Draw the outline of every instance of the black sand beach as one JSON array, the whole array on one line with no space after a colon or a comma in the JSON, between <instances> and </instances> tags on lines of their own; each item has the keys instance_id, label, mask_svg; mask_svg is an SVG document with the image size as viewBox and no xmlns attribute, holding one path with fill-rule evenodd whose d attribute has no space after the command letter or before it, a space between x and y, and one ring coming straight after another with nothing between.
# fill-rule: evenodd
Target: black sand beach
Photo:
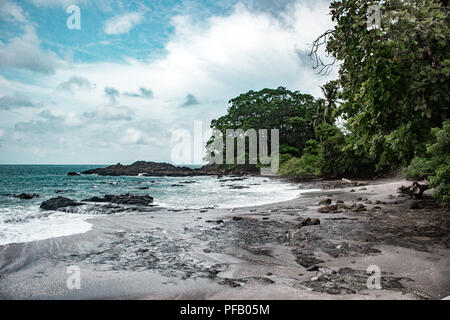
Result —
<instances>
[{"instance_id":1,"label":"black sand beach","mask_svg":"<svg viewBox=\"0 0 450 320\"><path fill-rule=\"evenodd\" d=\"M413 204L405 197L399 197L396 192L397 188L409 182L390 179L372 181L353 187L330 189L333 183L313 182L302 185L312 189L323 189L318 192L298 191L304 193L295 200L256 207L244 207L237 209L211 209L186 211L181 214L163 209L130 216L102 216L88 221L93 224L92 230L86 233L26 243L0 246L0 298L5 299L442 299L450 294L450 235L449 212L436 206L433 201L424 200ZM381 271L381 289L367 289L367 267L377 265ZM80 289L68 290L67 283L69 266L80 267ZM327 213L318 212L318 202L328 197L338 208Z\"/></svg>"}]
</instances>

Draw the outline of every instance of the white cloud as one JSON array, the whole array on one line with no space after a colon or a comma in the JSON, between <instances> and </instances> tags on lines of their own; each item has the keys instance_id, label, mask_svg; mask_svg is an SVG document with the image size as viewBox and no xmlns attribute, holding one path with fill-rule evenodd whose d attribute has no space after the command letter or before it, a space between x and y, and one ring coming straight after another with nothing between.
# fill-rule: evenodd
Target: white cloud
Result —
<instances>
[{"instance_id":1,"label":"white cloud","mask_svg":"<svg viewBox=\"0 0 450 320\"><path fill-rule=\"evenodd\" d=\"M65 8L73 4L75 5L80 4L84 4L88 2L85 0L31 0L32 3L37 6L42 7L40 6L45 7L60 6L64 8Z\"/></svg>"},{"instance_id":2,"label":"white cloud","mask_svg":"<svg viewBox=\"0 0 450 320\"><path fill-rule=\"evenodd\" d=\"M142 87L140 88L139 89L139 93L131 92L125 92L124 95L130 97L138 98L142 98L149 99L153 97L153 92L151 89L147 89L147 88Z\"/></svg>"},{"instance_id":3,"label":"white cloud","mask_svg":"<svg viewBox=\"0 0 450 320\"><path fill-rule=\"evenodd\" d=\"M23 95L19 94L17 94L10 96L6 96L0 97L0 110L10 110L20 108L29 108L42 107L42 105L38 103L36 103L32 101Z\"/></svg>"},{"instance_id":4,"label":"white cloud","mask_svg":"<svg viewBox=\"0 0 450 320\"><path fill-rule=\"evenodd\" d=\"M55 73L39 74L29 83L25 84L0 77L0 95L11 95L17 92L27 92L34 101L42 101L52 112L43 112L37 121L34 112L24 112L16 117L0 118L0 127L9 128L12 123L23 122L14 129L19 130L26 141L31 141L45 145L54 143L64 136L69 149L77 151L77 161L85 163L110 163L118 161L132 161L138 158L167 162L170 158L170 130L181 128L192 130L193 120L203 120L204 127L208 127L211 120L226 113L228 100L250 90L285 86L289 89L321 96L319 86L332 77L316 76L306 56L298 57L298 52L307 52L310 44L319 34L332 27L328 14L327 4L305 4L299 3L285 12L281 20L263 12L253 12L240 5L228 16L214 16L200 23L189 16L181 15L174 17L172 21L174 31L164 48L165 55L145 61L129 60L122 64L109 62L61 64L58 68L52 67ZM97 85L68 99L66 93L54 89L75 75ZM200 103L187 108L180 107L190 94ZM145 93L138 88L151 88L153 94L151 99L136 98ZM106 98L128 107L103 106ZM108 147L108 152L100 154L95 151L98 146ZM52 160L65 159L64 151L59 156L55 151ZM0 57L4 52L4 44L0 44ZM35 39L35 49L39 41Z\"/></svg>"},{"instance_id":5,"label":"white cloud","mask_svg":"<svg viewBox=\"0 0 450 320\"><path fill-rule=\"evenodd\" d=\"M120 143L125 144L136 144L141 143L143 138L143 134L141 131L134 128L128 128L125 132L121 140L120 139Z\"/></svg>"},{"instance_id":6,"label":"white cloud","mask_svg":"<svg viewBox=\"0 0 450 320\"><path fill-rule=\"evenodd\" d=\"M28 21L27 20L23 11L21 7L9 0L4 0L0 1L0 18L10 22L26 23Z\"/></svg>"},{"instance_id":7,"label":"white cloud","mask_svg":"<svg viewBox=\"0 0 450 320\"><path fill-rule=\"evenodd\" d=\"M94 118L108 121L115 121L124 120L128 121L133 119L134 113L129 107L124 106L120 107L108 106L102 106L93 112L88 112L84 114L85 117L90 118Z\"/></svg>"},{"instance_id":8,"label":"white cloud","mask_svg":"<svg viewBox=\"0 0 450 320\"><path fill-rule=\"evenodd\" d=\"M73 112L69 112L65 117L63 124L69 127L77 127L81 126L84 122L82 118L80 118L77 114Z\"/></svg>"},{"instance_id":9,"label":"white cloud","mask_svg":"<svg viewBox=\"0 0 450 320\"><path fill-rule=\"evenodd\" d=\"M181 105L184 107L195 105L199 104L199 103L197 99L194 95L190 94L189 93L186 97L185 102Z\"/></svg>"},{"instance_id":10,"label":"white cloud","mask_svg":"<svg viewBox=\"0 0 450 320\"><path fill-rule=\"evenodd\" d=\"M115 104L117 102L117 98L120 96L120 92L116 89L112 87L105 87L104 92L105 90L105 94L109 99L111 104Z\"/></svg>"},{"instance_id":11,"label":"white cloud","mask_svg":"<svg viewBox=\"0 0 450 320\"><path fill-rule=\"evenodd\" d=\"M54 73L54 70L58 63L58 56L53 52L49 50L44 50L40 48L40 41L32 27L27 26L25 32L22 36L16 37L5 43L0 43L0 66L12 68L26 69L37 72L44 73Z\"/></svg>"},{"instance_id":12,"label":"white cloud","mask_svg":"<svg viewBox=\"0 0 450 320\"><path fill-rule=\"evenodd\" d=\"M90 91L96 88L95 84L90 82L88 79L81 77L76 76L72 76L70 79L59 84L58 89L59 89L72 93L76 90L85 90Z\"/></svg>"},{"instance_id":13,"label":"white cloud","mask_svg":"<svg viewBox=\"0 0 450 320\"><path fill-rule=\"evenodd\" d=\"M135 26L143 21L144 15L142 12L132 12L116 16L109 19L104 23L104 32L109 35L116 35L120 34L127 33Z\"/></svg>"},{"instance_id":14,"label":"white cloud","mask_svg":"<svg viewBox=\"0 0 450 320\"><path fill-rule=\"evenodd\" d=\"M226 111L226 101L248 90L259 90L266 87L286 86L290 89L317 95L321 95L319 86L332 77L316 76L307 56L299 57L298 52L308 52L310 43L321 33L332 26L329 18L326 4L314 7L299 4L287 13L283 23L268 14L252 12L239 5L234 12L228 16L216 16L199 24L188 16L177 16L173 18L174 34L165 46L166 55L158 59L146 62L129 59L127 64L101 63L75 65L71 71L89 79L97 84L98 89L109 87L121 92L129 93L149 83L155 95L152 100L142 99L126 100L132 97L126 94L120 95L120 103L132 105L134 110L147 110L146 116L162 116L166 120L184 116L178 109L185 103L188 94L193 95L200 103L194 109L206 107L210 110L205 115L221 113ZM116 91L113 97L112 102L119 97Z\"/></svg>"}]
</instances>

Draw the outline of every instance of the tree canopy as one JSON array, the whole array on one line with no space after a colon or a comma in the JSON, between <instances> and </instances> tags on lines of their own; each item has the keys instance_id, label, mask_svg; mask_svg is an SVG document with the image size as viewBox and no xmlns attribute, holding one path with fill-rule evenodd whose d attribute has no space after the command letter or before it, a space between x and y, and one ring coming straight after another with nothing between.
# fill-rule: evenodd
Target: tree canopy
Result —
<instances>
[{"instance_id":1,"label":"tree canopy","mask_svg":"<svg viewBox=\"0 0 450 320\"><path fill-rule=\"evenodd\" d=\"M347 122L348 129L358 137L353 142L353 148L372 157L379 169L386 166L406 165L415 156L424 152L426 143L431 137L431 128L440 126L449 115L449 100L450 50L448 42L449 28L447 11L438 0L405 0L377 1L353 0L342 0L331 3L332 20L336 22L336 27L328 36L327 49L339 63L339 80L342 90L342 103L338 111ZM367 30L367 12L369 4L377 4L381 12L381 28Z\"/></svg>"}]
</instances>

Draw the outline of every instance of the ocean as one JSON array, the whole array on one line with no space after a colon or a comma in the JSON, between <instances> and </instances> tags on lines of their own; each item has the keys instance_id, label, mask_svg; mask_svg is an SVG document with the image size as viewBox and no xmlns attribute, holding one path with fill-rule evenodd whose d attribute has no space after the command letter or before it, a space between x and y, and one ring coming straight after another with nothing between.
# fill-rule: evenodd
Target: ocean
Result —
<instances>
[{"instance_id":1,"label":"ocean","mask_svg":"<svg viewBox=\"0 0 450 320\"><path fill-rule=\"evenodd\" d=\"M243 180L232 180L227 177L220 179L214 176L186 177L103 176L93 175L67 176L68 171L78 172L103 166L95 165L0 165L0 245L40 240L86 232L92 229L88 219L104 213L104 211L96 212L83 206L77 208L76 212L43 211L39 207L42 202L53 197L62 196L79 201L95 196L103 197L106 193L115 195L127 193L152 196L156 205L161 208L174 209L229 208L260 205L293 199L300 194L299 186L281 180L262 177L249 177ZM14 197L20 193L39 194L38 198L27 200ZM183 211L174 211L175 216L183 213ZM146 214L125 212L119 214ZM172 186L189 181L193 183L184 183L180 186Z\"/></svg>"}]
</instances>

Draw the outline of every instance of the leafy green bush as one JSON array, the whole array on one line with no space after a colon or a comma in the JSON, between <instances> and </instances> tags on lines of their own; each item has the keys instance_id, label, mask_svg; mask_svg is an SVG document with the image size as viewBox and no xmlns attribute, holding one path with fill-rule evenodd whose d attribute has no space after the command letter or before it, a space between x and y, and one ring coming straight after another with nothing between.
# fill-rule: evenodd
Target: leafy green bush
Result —
<instances>
[{"instance_id":1,"label":"leafy green bush","mask_svg":"<svg viewBox=\"0 0 450 320\"><path fill-rule=\"evenodd\" d=\"M445 206L450 206L450 159L449 157L447 164L443 164L438 167L433 176L430 177L431 186L434 188L433 196Z\"/></svg>"},{"instance_id":2,"label":"leafy green bush","mask_svg":"<svg viewBox=\"0 0 450 320\"><path fill-rule=\"evenodd\" d=\"M284 154L280 154L279 158L280 164L281 166L286 163L291 159L294 157L291 154L287 153Z\"/></svg>"},{"instance_id":3,"label":"leafy green bush","mask_svg":"<svg viewBox=\"0 0 450 320\"><path fill-rule=\"evenodd\" d=\"M425 158L421 157L415 157L413 159L408 167L404 169L403 173L406 178L412 180L420 180L428 178L432 173L432 168L429 160Z\"/></svg>"},{"instance_id":4,"label":"leafy green bush","mask_svg":"<svg viewBox=\"0 0 450 320\"><path fill-rule=\"evenodd\" d=\"M301 176L319 176L321 173L321 168L323 164L323 155L322 150L317 141L313 140L308 140L305 144L304 154L299 158L294 156L284 163L282 161L279 173L282 176L292 176L296 177Z\"/></svg>"},{"instance_id":5,"label":"leafy green bush","mask_svg":"<svg viewBox=\"0 0 450 320\"><path fill-rule=\"evenodd\" d=\"M433 140L427 147L426 157L417 157L412 160L410 165L404 171L406 177L410 179L415 179L428 178L432 187L434 188L433 196L444 205L450 205L450 121L448 120L443 123L442 128L432 128L431 133Z\"/></svg>"},{"instance_id":6,"label":"leafy green bush","mask_svg":"<svg viewBox=\"0 0 450 320\"><path fill-rule=\"evenodd\" d=\"M320 175L320 165L318 165L322 160L320 155L305 154L299 158L295 157L292 158L285 163L281 165L279 172L280 175L283 176L297 177L302 176L316 176Z\"/></svg>"},{"instance_id":7,"label":"leafy green bush","mask_svg":"<svg viewBox=\"0 0 450 320\"><path fill-rule=\"evenodd\" d=\"M431 185L434 189L433 196L446 206L450 205L450 121L448 120L443 123L442 128L434 128L430 131L434 138L433 143L427 147L427 152L430 157L430 162L434 170L433 174L429 177Z\"/></svg>"}]
</instances>

